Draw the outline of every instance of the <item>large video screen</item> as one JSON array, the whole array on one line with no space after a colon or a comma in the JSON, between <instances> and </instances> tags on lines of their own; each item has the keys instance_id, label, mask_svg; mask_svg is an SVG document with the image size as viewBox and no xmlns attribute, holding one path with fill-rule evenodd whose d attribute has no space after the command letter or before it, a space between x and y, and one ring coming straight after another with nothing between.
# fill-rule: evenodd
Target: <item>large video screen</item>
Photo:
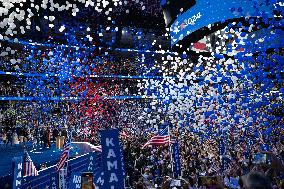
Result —
<instances>
[{"instance_id":1,"label":"large video screen","mask_svg":"<svg viewBox=\"0 0 284 189\"><path fill-rule=\"evenodd\" d=\"M196 0L196 4L182 14L178 16L171 26L170 30L171 40L171 44L172 46L176 44L185 37L192 34L196 31L204 27L209 27L210 24L224 22L231 19L246 17L252 17L259 16L261 12L267 14L268 17L273 17L273 8L269 0L260 0L256 1L250 0Z\"/></svg>"},{"instance_id":2,"label":"large video screen","mask_svg":"<svg viewBox=\"0 0 284 189\"><path fill-rule=\"evenodd\" d=\"M164 18L165 20L166 26L168 26L176 19L179 14L181 14L196 4L196 0L161 0L161 5L163 9Z\"/></svg>"}]
</instances>

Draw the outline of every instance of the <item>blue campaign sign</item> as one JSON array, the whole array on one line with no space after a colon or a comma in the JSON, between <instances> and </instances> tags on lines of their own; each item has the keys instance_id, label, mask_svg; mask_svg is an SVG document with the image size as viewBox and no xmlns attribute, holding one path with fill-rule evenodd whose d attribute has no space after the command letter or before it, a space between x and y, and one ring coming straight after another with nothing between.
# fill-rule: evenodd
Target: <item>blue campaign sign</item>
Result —
<instances>
[{"instance_id":1,"label":"blue campaign sign","mask_svg":"<svg viewBox=\"0 0 284 189\"><path fill-rule=\"evenodd\" d=\"M99 163L97 155L94 153L90 155L89 158L88 169L87 167L88 172L92 172L95 173L97 170L99 166Z\"/></svg>"},{"instance_id":2,"label":"blue campaign sign","mask_svg":"<svg viewBox=\"0 0 284 189\"><path fill-rule=\"evenodd\" d=\"M23 158L21 157L14 157L12 160L12 165L13 181L13 189L19 189L21 188L22 176L23 160Z\"/></svg>"},{"instance_id":3,"label":"blue campaign sign","mask_svg":"<svg viewBox=\"0 0 284 189\"><path fill-rule=\"evenodd\" d=\"M70 179L69 180L69 188L72 189L81 189L81 172L73 172L71 175Z\"/></svg>"},{"instance_id":4,"label":"blue campaign sign","mask_svg":"<svg viewBox=\"0 0 284 189\"><path fill-rule=\"evenodd\" d=\"M221 170L222 172L226 171L229 167L229 165L232 160L225 156L223 156L221 162Z\"/></svg>"},{"instance_id":5,"label":"blue campaign sign","mask_svg":"<svg viewBox=\"0 0 284 189\"><path fill-rule=\"evenodd\" d=\"M225 153L225 143L223 137L219 142L219 151L220 155L224 155Z\"/></svg>"},{"instance_id":6,"label":"blue campaign sign","mask_svg":"<svg viewBox=\"0 0 284 189\"><path fill-rule=\"evenodd\" d=\"M179 146L177 141L176 140L173 144L173 153L174 167L173 165L174 169L174 175L176 178L180 176L181 176L181 169L180 154Z\"/></svg>"},{"instance_id":7,"label":"blue campaign sign","mask_svg":"<svg viewBox=\"0 0 284 189\"><path fill-rule=\"evenodd\" d=\"M124 180L123 171L122 164L123 166L122 159L121 150L119 140L119 134L118 130L114 129L109 129L111 130L105 130L101 131L101 135L102 157L102 166L104 174L104 189L123 189L124 187Z\"/></svg>"},{"instance_id":8,"label":"blue campaign sign","mask_svg":"<svg viewBox=\"0 0 284 189\"><path fill-rule=\"evenodd\" d=\"M122 168L123 178L125 178L126 174L125 170L125 166L124 161L125 163L124 159L123 148L123 143L120 143L120 150L121 156Z\"/></svg>"},{"instance_id":9,"label":"blue campaign sign","mask_svg":"<svg viewBox=\"0 0 284 189\"><path fill-rule=\"evenodd\" d=\"M255 1L249 0L197 0L195 5L191 8L180 15L177 18L171 26L170 30L171 42L171 46L175 45L178 41L182 40L185 36L189 35L199 29L206 27L210 24L221 22L231 19L239 18L248 16L250 17L259 16L260 12L266 13L268 17L273 17L273 5L267 5L265 0L263 3L255 3Z\"/></svg>"},{"instance_id":10,"label":"blue campaign sign","mask_svg":"<svg viewBox=\"0 0 284 189\"><path fill-rule=\"evenodd\" d=\"M57 172L53 172L51 173L50 174L50 185L51 189L58 189L59 182L58 177L58 173Z\"/></svg>"},{"instance_id":11,"label":"blue campaign sign","mask_svg":"<svg viewBox=\"0 0 284 189\"><path fill-rule=\"evenodd\" d=\"M67 189L67 169L60 169L59 172L59 188L62 189Z\"/></svg>"}]
</instances>

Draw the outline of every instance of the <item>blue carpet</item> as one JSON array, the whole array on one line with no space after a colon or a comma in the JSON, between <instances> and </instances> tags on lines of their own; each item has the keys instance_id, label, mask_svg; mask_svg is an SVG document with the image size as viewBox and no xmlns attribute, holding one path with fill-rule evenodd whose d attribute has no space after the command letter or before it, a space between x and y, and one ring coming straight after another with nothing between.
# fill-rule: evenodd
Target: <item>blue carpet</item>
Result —
<instances>
[{"instance_id":1,"label":"blue carpet","mask_svg":"<svg viewBox=\"0 0 284 189\"><path fill-rule=\"evenodd\" d=\"M60 150L56 149L55 143L51 143L51 148L46 148L38 147L35 149L32 148L32 143L27 143L26 148L25 148L28 152L37 169L39 170L41 165L41 164L45 163L48 166L55 165L59 160L62 150ZM12 159L13 157L22 156L24 155L24 149L22 146L18 145L11 146L9 145L6 147L2 145L1 144L0 151L0 177L3 177L11 174L12 172ZM73 144L73 148L70 151L70 157L77 155L80 150L75 146Z\"/></svg>"}]
</instances>

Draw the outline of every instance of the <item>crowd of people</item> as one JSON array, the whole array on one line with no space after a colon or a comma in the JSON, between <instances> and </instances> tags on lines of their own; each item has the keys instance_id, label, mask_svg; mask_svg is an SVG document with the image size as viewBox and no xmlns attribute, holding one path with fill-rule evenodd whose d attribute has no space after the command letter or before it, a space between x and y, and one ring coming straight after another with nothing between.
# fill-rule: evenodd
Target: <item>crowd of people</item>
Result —
<instances>
[{"instance_id":1,"label":"crowd of people","mask_svg":"<svg viewBox=\"0 0 284 189\"><path fill-rule=\"evenodd\" d=\"M100 146L98 130L116 127L129 136L120 139L123 143L127 177L126 182L127 186L137 188L168 188L172 187L187 188L226 188L283 188L284 141L283 136L283 101L284 85L281 58L282 50L251 56L238 55L228 58L218 54L222 45L214 47L213 56L193 58L183 54L177 55L162 53L144 53L144 50L167 50L158 43L160 37L166 40L166 36L154 30L165 29L161 16L147 18L149 14L153 15L158 6L142 11L138 2L127 5L125 0L124 5L114 9L113 20L108 20L104 13L98 13L87 7L83 8L76 20L68 19L69 14L54 23L57 35L49 35L50 29L46 27L40 35L48 36L47 41L34 36L33 38L46 44L36 45L24 40L17 45L5 41L0 48L0 71L17 72L29 74L12 81L0 83L0 96L34 97L30 102L1 102L0 121L0 143L3 148L16 145L25 147L27 143L32 143L33 148L49 148L59 135L67 138L71 132L72 141L84 141ZM179 142L182 172L178 179L173 174L171 144L141 148L147 141L159 132L159 126L167 119L170 126L170 136ZM225 37L218 42L227 44L223 48L227 50L245 42L247 29L239 28L235 31L231 28L226 28L222 31ZM175 76L175 79L118 80L112 75L135 76ZM111 96L144 95L143 99L129 100L123 99L117 100L103 99ZM51 99L53 97L80 97L80 101L62 101ZM110 25L108 30L101 25L91 23L103 16L102 24ZM138 52L120 52L117 48L135 48ZM93 77L111 75L111 79ZM153 25L157 28L151 31L146 29ZM48 26L44 22L35 19L39 24ZM69 44L69 47L63 47L57 43ZM124 25L136 25L133 27L125 27ZM169 40L164 45L169 48ZM211 44L205 44L211 49ZM232 40L230 36L236 36Z\"/></svg>"},{"instance_id":2,"label":"crowd of people","mask_svg":"<svg viewBox=\"0 0 284 189\"><path fill-rule=\"evenodd\" d=\"M31 142L34 148L41 147L50 147L51 143L59 135L67 136L66 130L60 131L59 127L69 128L72 132L73 141L82 141L89 142L95 145L100 145L98 134L98 129L113 127L118 127L130 135L124 139L126 166L128 175L127 180L128 185L137 188L156 186L166 187L172 177L171 156L169 146L141 149L142 145L154 134L162 120L168 119L174 127L171 127L171 135L178 140L181 151L182 175L183 181L187 186L201 188L209 184L209 179L218 180L216 184L233 188L238 188L242 183L242 176L252 171L261 178L265 178L276 188L282 188L283 174L281 158L283 162L283 120L281 124L282 108L278 108L282 100L279 93L262 94L262 101L255 99L256 92L261 89L258 83L252 85L239 79L237 82L232 79L227 82L223 81L225 71L231 71L226 64L230 60L223 62L219 61L220 66L218 73L220 78L217 88L213 78L207 78L210 82L206 83L206 77L200 82L195 82L196 78L202 76L206 70L214 71L215 60L207 60L207 64L203 61L192 67L197 72L189 75L179 75L180 81L187 80L192 86L186 86L184 90L193 95L183 97L185 101L180 101L176 96L180 96L185 84L179 85L176 80L171 81L159 80L147 80L145 86L138 86L141 81L117 82L100 79L96 82L83 78L75 79L66 85L69 76L60 76L58 80L27 79L25 90L29 92L26 96L59 96L67 92L69 93L64 95L88 97L80 102L59 102L49 101L6 103L6 107L2 109L0 119L2 128L1 133L1 142L3 147ZM133 65L124 70L132 59L124 59L118 64L113 64L114 59L107 60L99 58L94 69L89 74L136 74L143 71L143 65L138 69ZM112 101L98 99L102 96L129 95L140 93L138 89L155 97L164 97L168 95L171 99L160 100L155 99L128 101ZM67 59L74 63L73 67L80 66L79 70L75 69L69 72L78 76L87 74L88 70L84 65L92 66L88 60L82 65L83 59L77 60ZM48 60L45 71L56 72L60 66L65 66L64 61L55 68L51 67L52 61ZM254 161L255 154L267 154L267 162L260 162ZM225 141L225 153L220 153L220 141ZM282 87L283 83L273 85L268 87L272 90ZM229 73L238 73L243 69L239 66ZM151 59L148 59L145 71L151 67ZM251 88L252 97L243 92ZM7 88L4 95L15 94ZM35 55L32 59L38 59L42 56ZM79 56L72 52L70 56L75 57ZM267 109L267 103L272 105ZM51 52L47 57L52 57ZM80 56L85 57L84 52ZM251 73L255 72L252 68Z\"/></svg>"},{"instance_id":3,"label":"crowd of people","mask_svg":"<svg viewBox=\"0 0 284 189\"><path fill-rule=\"evenodd\" d=\"M241 183L242 176L254 171L267 178L274 188L283 188L283 170L284 166L283 162L284 154L283 127L275 127L270 139L262 139L263 136L247 130L229 131L221 135L213 136L202 136L202 133L191 132L190 130L173 127L171 137L176 138L180 145L182 165L182 176L191 188L205 188L209 187L210 183L206 182L204 178L208 179L212 178L217 186L222 187L239 188ZM150 136L145 135L146 131L142 129L141 133L137 133L126 139L125 150L125 155L128 166L129 172L135 174L130 174L130 183L139 183L142 177L153 184L161 184L161 178L172 177L172 173L171 169L172 163L170 150L169 146L149 147L145 149L141 148ZM258 162L254 159L257 154L266 154L267 159L263 162ZM225 148L224 152L220 153L220 143L225 141Z\"/></svg>"},{"instance_id":4,"label":"crowd of people","mask_svg":"<svg viewBox=\"0 0 284 189\"><path fill-rule=\"evenodd\" d=\"M259 182L264 179L266 183L270 183L273 188L283 188L283 176L284 140L283 119L273 125L272 130L268 133L264 130L259 130L256 124L250 127L242 128L237 127L209 134L201 130L197 131L188 127L170 126L170 136L178 141L180 148L180 152L182 172L180 179L184 188L207 188L213 185L220 188L239 188L247 177L259 177ZM142 147L150 138L158 133L159 127L151 128L147 123L140 120L134 114L130 115L129 112L138 113L146 108L137 103L131 106L131 102L125 102L120 118L120 130L127 134L127 137L122 137L121 140L124 144L124 155L126 164L127 178L127 185L136 188L158 187L163 188L168 188L173 177L171 153L169 145L161 146L151 146L142 149ZM23 127L13 128L7 127L1 130L1 144L5 147L12 145L23 144L29 142L33 143L33 148L41 147L46 148L50 147L51 143L56 141L56 136L63 136L68 137L68 133L72 132L72 141L82 141L89 142L95 145L100 145L98 133L94 128L86 127L75 127L67 129L59 129L56 127L43 127L23 129ZM266 154L266 158L264 162L256 158L256 154ZM222 142L224 149L221 149Z\"/></svg>"},{"instance_id":5,"label":"crowd of people","mask_svg":"<svg viewBox=\"0 0 284 189\"><path fill-rule=\"evenodd\" d=\"M144 54L135 52L120 52L120 50L113 51L103 50L98 51L96 48L89 48L84 47L78 52L75 47L65 47L55 46L51 47L47 46L43 46L43 49L35 49L30 45L24 46L20 46L16 48L12 47L11 48L9 43L4 45L8 48L0 47L0 51L10 56L0 56L0 69L4 71L34 74L38 77L38 74L48 74L49 77L54 76L55 72L60 77L67 79L73 76L77 77L93 75L140 75L156 75L153 69L154 67L158 68L157 60L162 58L155 54L155 59L150 52ZM63 72L67 72L64 75Z\"/></svg>"}]
</instances>

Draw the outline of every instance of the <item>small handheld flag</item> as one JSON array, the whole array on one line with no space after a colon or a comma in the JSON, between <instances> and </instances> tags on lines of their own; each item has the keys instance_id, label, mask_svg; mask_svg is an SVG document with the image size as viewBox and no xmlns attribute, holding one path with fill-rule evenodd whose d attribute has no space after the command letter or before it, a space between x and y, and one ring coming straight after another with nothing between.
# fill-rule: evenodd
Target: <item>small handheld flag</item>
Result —
<instances>
[{"instance_id":1,"label":"small handheld flag","mask_svg":"<svg viewBox=\"0 0 284 189\"><path fill-rule=\"evenodd\" d=\"M69 140L64 146L63 152L62 153L60 157L60 159L56 166L56 170L58 171L64 167L65 163L68 159L69 157L69 153L71 146L71 141Z\"/></svg>"},{"instance_id":2,"label":"small handheld flag","mask_svg":"<svg viewBox=\"0 0 284 189\"><path fill-rule=\"evenodd\" d=\"M23 176L37 176L39 175L38 172L29 155L27 151L24 158L23 170L24 170Z\"/></svg>"}]
</instances>

